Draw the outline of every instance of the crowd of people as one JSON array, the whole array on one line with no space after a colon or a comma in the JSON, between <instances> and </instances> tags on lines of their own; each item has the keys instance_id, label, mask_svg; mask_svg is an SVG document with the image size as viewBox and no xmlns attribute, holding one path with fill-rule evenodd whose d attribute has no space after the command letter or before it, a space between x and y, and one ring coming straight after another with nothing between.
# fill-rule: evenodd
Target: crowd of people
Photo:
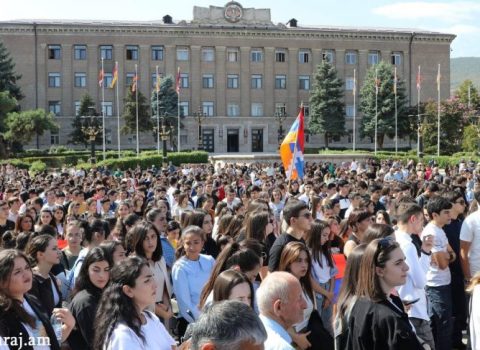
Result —
<instances>
[{"instance_id":1,"label":"crowd of people","mask_svg":"<svg viewBox=\"0 0 480 350\"><path fill-rule=\"evenodd\" d=\"M32 176L8 164L0 167L0 349L190 349L194 350L307 349L480 349L480 173L473 163L462 162L453 168L439 169L434 163L355 161L344 163L306 163L304 179L287 179L280 164L187 164L177 167L121 170L97 169L59 169Z\"/></svg>"}]
</instances>

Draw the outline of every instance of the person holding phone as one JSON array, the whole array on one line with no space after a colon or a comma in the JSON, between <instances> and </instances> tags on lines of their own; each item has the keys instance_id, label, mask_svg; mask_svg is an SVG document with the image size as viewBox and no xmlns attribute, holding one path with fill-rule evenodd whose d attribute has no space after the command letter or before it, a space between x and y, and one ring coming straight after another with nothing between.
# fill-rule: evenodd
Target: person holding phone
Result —
<instances>
[{"instance_id":1,"label":"person holding phone","mask_svg":"<svg viewBox=\"0 0 480 350\"><path fill-rule=\"evenodd\" d=\"M405 284L397 288L398 293L407 311L410 321L415 328L417 336L429 345L433 350L434 342L427 307L427 301L425 289L426 283L426 274L431 260L432 236L430 236L423 241L421 247L417 247L413 242L415 237L422 233L424 219L422 208L414 202L399 203L396 214L398 230L395 233L395 238L406 258L406 262L409 267Z\"/></svg>"}]
</instances>

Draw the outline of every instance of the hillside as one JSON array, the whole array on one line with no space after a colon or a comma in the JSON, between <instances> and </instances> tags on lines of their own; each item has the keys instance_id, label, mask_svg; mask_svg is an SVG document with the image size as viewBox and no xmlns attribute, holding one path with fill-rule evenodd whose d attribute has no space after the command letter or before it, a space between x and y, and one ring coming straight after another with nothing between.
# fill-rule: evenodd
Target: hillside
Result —
<instances>
[{"instance_id":1,"label":"hillside","mask_svg":"<svg viewBox=\"0 0 480 350\"><path fill-rule=\"evenodd\" d=\"M451 58L451 92L455 91L460 84L467 79L471 79L476 87L480 87L480 57L459 57L457 58Z\"/></svg>"}]
</instances>

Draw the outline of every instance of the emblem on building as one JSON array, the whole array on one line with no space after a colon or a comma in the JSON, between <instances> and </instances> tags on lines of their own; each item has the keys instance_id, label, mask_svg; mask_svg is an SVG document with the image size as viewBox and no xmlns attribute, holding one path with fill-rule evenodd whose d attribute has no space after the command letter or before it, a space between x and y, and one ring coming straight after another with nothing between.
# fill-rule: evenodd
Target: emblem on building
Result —
<instances>
[{"instance_id":1,"label":"emblem on building","mask_svg":"<svg viewBox=\"0 0 480 350\"><path fill-rule=\"evenodd\" d=\"M224 16L226 20L232 23L236 23L236 22L240 21L243 15L243 9L241 5L237 2L232 1L228 3L227 3L225 7Z\"/></svg>"}]
</instances>

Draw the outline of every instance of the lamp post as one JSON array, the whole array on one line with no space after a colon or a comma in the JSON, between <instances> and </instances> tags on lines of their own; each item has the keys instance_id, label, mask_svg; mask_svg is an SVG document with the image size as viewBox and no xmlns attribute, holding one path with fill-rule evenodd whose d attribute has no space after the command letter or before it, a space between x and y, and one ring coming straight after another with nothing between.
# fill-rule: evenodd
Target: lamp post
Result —
<instances>
[{"instance_id":1,"label":"lamp post","mask_svg":"<svg viewBox=\"0 0 480 350\"><path fill-rule=\"evenodd\" d=\"M284 135L283 124L287 117L287 115L285 111L285 107L276 111L274 115L275 120L277 121L279 125L278 130L278 144L280 145L283 140Z\"/></svg>"},{"instance_id":2,"label":"lamp post","mask_svg":"<svg viewBox=\"0 0 480 350\"><path fill-rule=\"evenodd\" d=\"M426 113L421 113L423 114L418 113L420 114L412 115L407 115L410 117L417 117L417 157L419 158L423 158L422 135L421 137L422 131L422 117L426 115Z\"/></svg>"},{"instance_id":3,"label":"lamp post","mask_svg":"<svg viewBox=\"0 0 480 350\"><path fill-rule=\"evenodd\" d=\"M165 121L165 114L162 114L161 121L161 126L157 117L157 127L153 128L155 132L156 132L158 136L158 140L162 139L162 165L165 169L167 166L167 141L169 138L171 130L168 130Z\"/></svg>"},{"instance_id":4,"label":"lamp post","mask_svg":"<svg viewBox=\"0 0 480 350\"><path fill-rule=\"evenodd\" d=\"M198 124L198 150L203 150L202 130L202 123L205 119L206 118L206 114L202 111L201 107L199 107L198 111L194 113L193 112L193 116L196 120Z\"/></svg>"},{"instance_id":5,"label":"lamp post","mask_svg":"<svg viewBox=\"0 0 480 350\"><path fill-rule=\"evenodd\" d=\"M90 162L94 165L96 161L95 154L95 143L96 137L101 130L101 127L95 123L96 113L94 107L89 107L90 112L90 116L81 116L85 121L85 125L81 127L81 129L85 136L89 141L91 145L91 153Z\"/></svg>"}]
</instances>

